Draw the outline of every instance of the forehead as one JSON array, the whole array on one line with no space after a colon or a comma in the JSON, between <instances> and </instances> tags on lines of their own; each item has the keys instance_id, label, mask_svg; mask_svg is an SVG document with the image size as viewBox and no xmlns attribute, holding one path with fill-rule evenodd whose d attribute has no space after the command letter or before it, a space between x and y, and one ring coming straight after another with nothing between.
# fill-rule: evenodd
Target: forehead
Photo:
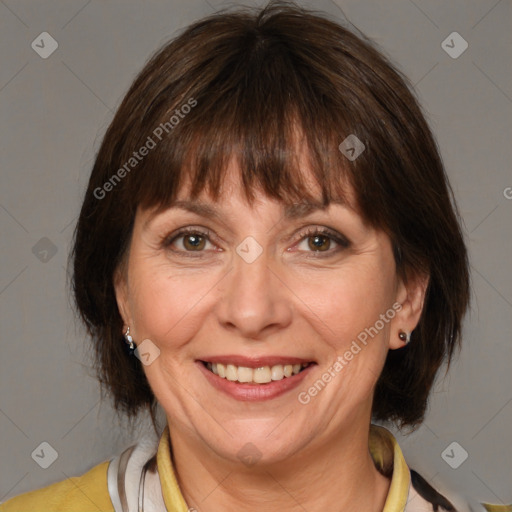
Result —
<instances>
[{"instance_id":1,"label":"forehead","mask_svg":"<svg viewBox=\"0 0 512 512\"><path fill-rule=\"evenodd\" d=\"M168 209L178 209L196 214L205 217L218 218L222 209L222 201L212 202L196 199L185 199L181 200L177 200L170 205ZM281 202L284 218L292 220L306 216L318 210L324 210L328 209L329 205L325 205L320 202L303 201L305 202L291 203ZM345 206L345 202L341 200L336 200L329 203L332 204Z\"/></svg>"},{"instance_id":2,"label":"forehead","mask_svg":"<svg viewBox=\"0 0 512 512\"><path fill-rule=\"evenodd\" d=\"M286 198L280 199L270 196L263 191L263 187L256 185L250 194L241 177L241 171L236 158L232 157L224 172L218 195L214 197L208 189L204 189L194 198L191 194L191 179L189 174L177 193L175 199L168 204L154 207L144 212L144 225L148 224L155 217L162 213L171 209L176 209L193 213L206 218L220 219L223 210L228 209L242 203L252 208L264 203L271 204L281 209L281 214L284 220L292 220L301 218L320 210L327 210L330 205L341 205L359 214L354 189L346 180L343 197L332 197L329 202L322 201L322 190L303 158L298 157L302 164L296 170L307 185L309 195L291 200Z\"/></svg>"}]
</instances>

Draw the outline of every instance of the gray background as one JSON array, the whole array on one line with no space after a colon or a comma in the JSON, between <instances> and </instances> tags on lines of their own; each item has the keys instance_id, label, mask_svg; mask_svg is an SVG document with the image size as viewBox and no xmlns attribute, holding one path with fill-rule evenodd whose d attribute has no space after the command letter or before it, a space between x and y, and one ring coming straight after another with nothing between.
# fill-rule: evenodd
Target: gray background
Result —
<instances>
[{"instance_id":1,"label":"gray background","mask_svg":"<svg viewBox=\"0 0 512 512\"><path fill-rule=\"evenodd\" d=\"M87 339L72 315L66 280L67 255L80 203L95 154L105 130L130 83L151 53L187 24L218 9L221 4L212 0L93 1L37 1L1 0L0 5L0 41L3 49L0 70L1 155L0 230L0 311L1 358L0 430L2 438L0 460L0 500L83 472L121 450L148 427L145 419L133 433L119 425L108 402L101 403L87 353ZM439 144L463 216L472 262L473 306L465 324L465 346L447 378L438 381L425 424L409 437L398 437L409 463L435 485L446 484L472 497L496 503L512 503L511 467L512 383L511 377L512 257L512 172L511 5L509 1L427 1L328 0L302 3L325 11L347 26L349 21L373 39L410 78L415 85ZM440 45L455 30L470 44L466 51L454 60ZM56 450L58 457L48 469L42 469L30 455L45 440ZM58 49L45 60L30 45L45 30L58 42ZM440 455L454 441L458 443L449 453L452 465L462 460L465 449L469 457L455 470Z\"/></svg>"}]
</instances>

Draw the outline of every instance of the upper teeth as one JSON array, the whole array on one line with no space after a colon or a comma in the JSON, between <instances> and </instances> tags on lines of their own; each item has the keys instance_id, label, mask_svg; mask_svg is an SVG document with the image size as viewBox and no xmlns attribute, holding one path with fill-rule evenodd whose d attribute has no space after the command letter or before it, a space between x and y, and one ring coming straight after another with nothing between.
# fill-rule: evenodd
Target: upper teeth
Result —
<instances>
[{"instance_id":1,"label":"upper teeth","mask_svg":"<svg viewBox=\"0 0 512 512\"><path fill-rule=\"evenodd\" d=\"M252 368L240 366L236 366L232 364L212 363L206 363L207 368L220 377L224 378L231 381L237 381L241 383L268 383L272 381L276 381L281 380L285 377L290 377L298 373L304 368L308 366L308 363L304 364L294 364L267 366L256 368Z\"/></svg>"}]
</instances>

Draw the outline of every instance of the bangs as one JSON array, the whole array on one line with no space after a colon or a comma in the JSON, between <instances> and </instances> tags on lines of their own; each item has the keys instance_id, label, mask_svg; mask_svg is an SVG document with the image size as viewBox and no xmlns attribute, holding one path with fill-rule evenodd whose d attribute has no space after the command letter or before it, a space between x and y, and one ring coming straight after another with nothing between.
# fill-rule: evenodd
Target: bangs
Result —
<instances>
[{"instance_id":1,"label":"bangs","mask_svg":"<svg viewBox=\"0 0 512 512\"><path fill-rule=\"evenodd\" d=\"M327 93L332 91L332 84L325 84L325 90L310 73L301 72L301 65L278 40L267 39L262 41L256 36L246 39L235 54L228 56L220 54L205 66L188 72L187 83L195 86L171 96L166 90L154 99L151 108L145 113L146 125L142 138L152 137L156 126L167 128L143 162L129 186L131 199L143 209L163 210L170 207L185 184L189 185L192 200L205 190L216 202L220 195L225 173L231 161L235 161L239 170L242 187L248 202L252 204L255 189L274 199L287 203L312 202L327 206L333 199L347 202L347 184L355 185L351 177L356 165L343 156L337 146L352 131L339 113L343 111ZM312 192L311 179L317 183L322 198ZM182 113L179 119L174 113Z\"/></svg>"}]
</instances>

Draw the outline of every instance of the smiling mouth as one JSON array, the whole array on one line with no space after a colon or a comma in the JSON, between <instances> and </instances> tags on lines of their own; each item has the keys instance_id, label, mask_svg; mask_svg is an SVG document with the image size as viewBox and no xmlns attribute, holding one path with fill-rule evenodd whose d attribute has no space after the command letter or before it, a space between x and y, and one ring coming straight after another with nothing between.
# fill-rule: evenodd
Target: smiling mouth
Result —
<instances>
[{"instance_id":1,"label":"smiling mouth","mask_svg":"<svg viewBox=\"0 0 512 512\"><path fill-rule=\"evenodd\" d=\"M279 364L271 366L264 366L256 368L252 368L230 364L214 363L202 361L203 365L210 371L219 377L229 381L247 384L267 384L274 381L278 381L292 377L300 373L314 363L310 362L301 364Z\"/></svg>"}]
</instances>

